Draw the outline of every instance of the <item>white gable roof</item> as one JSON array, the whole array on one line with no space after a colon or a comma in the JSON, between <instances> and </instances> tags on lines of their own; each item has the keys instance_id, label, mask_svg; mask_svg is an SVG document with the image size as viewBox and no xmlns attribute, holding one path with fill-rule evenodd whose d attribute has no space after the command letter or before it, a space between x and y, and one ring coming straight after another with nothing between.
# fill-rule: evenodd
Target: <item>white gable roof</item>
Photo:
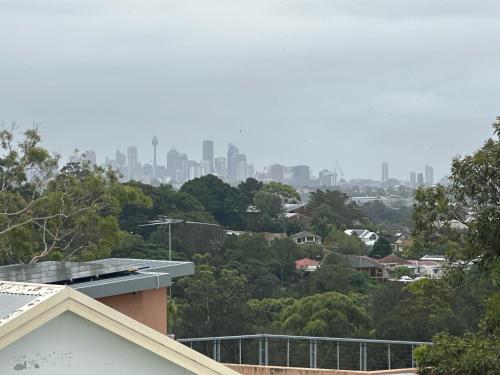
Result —
<instances>
[{"instance_id":1,"label":"white gable roof","mask_svg":"<svg viewBox=\"0 0 500 375\"><path fill-rule=\"evenodd\" d=\"M238 375L236 372L217 362L156 331L81 293L68 287L8 282L1 282L0 287L0 306L13 306L12 308L5 308L0 319L0 350L13 343L22 337L67 311L71 312L137 345L194 374L213 375Z\"/></svg>"}]
</instances>

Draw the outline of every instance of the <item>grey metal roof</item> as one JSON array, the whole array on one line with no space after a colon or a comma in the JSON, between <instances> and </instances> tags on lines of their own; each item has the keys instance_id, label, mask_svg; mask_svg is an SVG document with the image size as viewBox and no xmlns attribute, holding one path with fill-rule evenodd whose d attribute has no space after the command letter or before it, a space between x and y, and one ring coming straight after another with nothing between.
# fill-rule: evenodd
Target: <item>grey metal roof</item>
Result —
<instances>
[{"instance_id":1,"label":"grey metal roof","mask_svg":"<svg viewBox=\"0 0 500 375\"><path fill-rule=\"evenodd\" d=\"M2 319L7 316L8 316L23 306L27 304L36 298L36 296L30 295L22 295L14 294L0 293L0 319Z\"/></svg>"},{"instance_id":2,"label":"grey metal roof","mask_svg":"<svg viewBox=\"0 0 500 375\"><path fill-rule=\"evenodd\" d=\"M379 262L374 259L365 256L347 255L343 256L347 259L351 267L356 268L381 268L383 267Z\"/></svg>"},{"instance_id":3,"label":"grey metal roof","mask_svg":"<svg viewBox=\"0 0 500 375\"><path fill-rule=\"evenodd\" d=\"M301 231L301 232L291 235L290 238L294 238L309 237L313 236L321 238L322 237L318 235L311 232L305 231Z\"/></svg>"},{"instance_id":4,"label":"grey metal roof","mask_svg":"<svg viewBox=\"0 0 500 375\"><path fill-rule=\"evenodd\" d=\"M20 267L16 273L16 266L27 266L25 265L0 266L0 279L12 281L20 281L47 280L44 282L68 285L91 297L97 298L171 286L172 278L194 274L194 264L189 262L120 258L109 258L95 261L78 263L68 262L43 262L33 265L34 267ZM76 275L80 277L70 277Z\"/></svg>"},{"instance_id":5,"label":"grey metal roof","mask_svg":"<svg viewBox=\"0 0 500 375\"><path fill-rule=\"evenodd\" d=\"M14 316L18 315L39 303L47 298L60 291L63 287L59 286L28 284L8 282L0 282L0 325Z\"/></svg>"}]
</instances>

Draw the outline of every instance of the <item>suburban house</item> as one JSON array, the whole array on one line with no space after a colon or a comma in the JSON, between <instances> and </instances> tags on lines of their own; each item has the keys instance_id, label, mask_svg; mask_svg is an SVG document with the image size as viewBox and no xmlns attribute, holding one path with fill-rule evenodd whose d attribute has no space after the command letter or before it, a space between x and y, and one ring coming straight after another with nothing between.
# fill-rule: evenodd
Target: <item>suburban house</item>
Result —
<instances>
[{"instance_id":1,"label":"suburban house","mask_svg":"<svg viewBox=\"0 0 500 375\"><path fill-rule=\"evenodd\" d=\"M363 241L366 247L373 247L376 241L378 240L379 236L377 233L364 229L348 229L343 232L347 234L348 235L354 235L358 237L361 241Z\"/></svg>"},{"instance_id":2,"label":"suburban house","mask_svg":"<svg viewBox=\"0 0 500 375\"><path fill-rule=\"evenodd\" d=\"M312 222L311 214L309 210L305 204L284 204L283 208L284 210L284 216L287 221L292 222L297 222L302 224L307 228Z\"/></svg>"},{"instance_id":3,"label":"suburban house","mask_svg":"<svg viewBox=\"0 0 500 375\"><path fill-rule=\"evenodd\" d=\"M444 274L444 266L441 262L437 262L432 260L422 260L407 260L412 264L408 268L412 269L417 277L425 277L433 279L437 279L441 278Z\"/></svg>"},{"instance_id":4,"label":"suburban house","mask_svg":"<svg viewBox=\"0 0 500 375\"><path fill-rule=\"evenodd\" d=\"M303 231L290 236L290 237L295 243L301 245L299 244L314 243L320 245L321 243L321 236L315 234L310 232L304 231Z\"/></svg>"},{"instance_id":5,"label":"suburban house","mask_svg":"<svg viewBox=\"0 0 500 375\"><path fill-rule=\"evenodd\" d=\"M8 282L0 282L0 374L5 375L23 374L28 375L107 375L111 374L132 375L138 374L145 375L167 374L174 375L236 375L236 372L139 322L78 291L66 286Z\"/></svg>"},{"instance_id":6,"label":"suburban house","mask_svg":"<svg viewBox=\"0 0 500 375\"><path fill-rule=\"evenodd\" d=\"M320 261L315 260L308 258L304 258L295 261L295 266L296 270L302 270L306 272L311 272L315 271L319 268L320 264Z\"/></svg>"},{"instance_id":7,"label":"suburban house","mask_svg":"<svg viewBox=\"0 0 500 375\"><path fill-rule=\"evenodd\" d=\"M385 268L383 264L376 260L367 256L348 255L344 255L345 258L350 266L358 271L365 272L369 277L374 279L383 280L388 278L388 272Z\"/></svg>"},{"instance_id":8,"label":"suburban house","mask_svg":"<svg viewBox=\"0 0 500 375\"><path fill-rule=\"evenodd\" d=\"M20 264L0 266L0 282L7 281L59 285L69 285L74 289L164 334L167 334L167 288L171 286L173 278L194 274L194 263L186 262L116 258L110 258L87 262L68 262L48 261L31 264Z\"/></svg>"},{"instance_id":9,"label":"suburban house","mask_svg":"<svg viewBox=\"0 0 500 375\"><path fill-rule=\"evenodd\" d=\"M389 273L393 272L394 271L399 267L405 267L410 268L412 265L412 263L394 254L389 255L377 261L382 264Z\"/></svg>"}]
</instances>

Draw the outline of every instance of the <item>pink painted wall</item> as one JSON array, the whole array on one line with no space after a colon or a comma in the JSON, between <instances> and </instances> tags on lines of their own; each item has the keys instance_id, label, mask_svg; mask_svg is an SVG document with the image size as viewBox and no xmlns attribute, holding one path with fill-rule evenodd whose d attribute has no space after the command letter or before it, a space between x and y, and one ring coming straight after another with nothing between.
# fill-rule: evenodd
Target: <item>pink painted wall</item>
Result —
<instances>
[{"instance_id":1,"label":"pink painted wall","mask_svg":"<svg viewBox=\"0 0 500 375\"><path fill-rule=\"evenodd\" d=\"M98 301L164 334L167 334L167 292L166 288L155 289L138 292L100 298L97 299Z\"/></svg>"}]
</instances>

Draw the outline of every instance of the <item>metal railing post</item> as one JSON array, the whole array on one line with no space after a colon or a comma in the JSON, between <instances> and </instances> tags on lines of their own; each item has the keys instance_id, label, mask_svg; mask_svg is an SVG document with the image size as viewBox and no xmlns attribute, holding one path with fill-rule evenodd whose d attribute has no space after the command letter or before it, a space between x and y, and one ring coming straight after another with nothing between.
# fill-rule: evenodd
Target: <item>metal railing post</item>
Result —
<instances>
[{"instance_id":1,"label":"metal railing post","mask_svg":"<svg viewBox=\"0 0 500 375\"><path fill-rule=\"evenodd\" d=\"M314 340L313 348L314 356L314 364L313 362L314 368L316 368L318 367L317 361L318 353L317 340Z\"/></svg>"},{"instance_id":2,"label":"metal railing post","mask_svg":"<svg viewBox=\"0 0 500 375\"><path fill-rule=\"evenodd\" d=\"M411 346L411 367L413 368L417 366L415 366L414 353L414 348L415 348L413 344Z\"/></svg>"},{"instance_id":3,"label":"metal railing post","mask_svg":"<svg viewBox=\"0 0 500 375\"><path fill-rule=\"evenodd\" d=\"M364 367L364 371L367 371L367 343L362 344L364 345L363 353Z\"/></svg>"},{"instance_id":4,"label":"metal railing post","mask_svg":"<svg viewBox=\"0 0 500 375\"><path fill-rule=\"evenodd\" d=\"M363 343L360 342L359 345L359 370L362 371L363 369Z\"/></svg>"},{"instance_id":5,"label":"metal railing post","mask_svg":"<svg viewBox=\"0 0 500 375\"><path fill-rule=\"evenodd\" d=\"M290 339L287 339L287 348L286 361L287 367L290 367Z\"/></svg>"},{"instance_id":6,"label":"metal railing post","mask_svg":"<svg viewBox=\"0 0 500 375\"><path fill-rule=\"evenodd\" d=\"M217 361L220 362L221 362L221 340L218 340L217 343Z\"/></svg>"},{"instance_id":7,"label":"metal railing post","mask_svg":"<svg viewBox=\"0 0 500 375\"><path fill-rule=\"evenodd\" d=\"M392 345L388 344L388 370L391 370L391 346Z\"/></svg>"},{"instance_id":8,"label":"metal railing post","mask_svg":"<svg viewBox=\"0 0 500 375\"><path fill-rule=\"evenodd\" d=\"M264 359L265 361L265 365L268 366L268 337L265 337L264 341L265 355Z\"/></svg>"},{"instance_id":9,"label":"metal railing post","mask_svg":"<svg viewBox=\"0 0 500 375\"><path fill-rule=\"evenodd\" d=\"M242 362L242 341L243 340L239 339L239 363L241 366Z\"/></svg>"},{"instance_id":10,"label":"metal railing post","mask_svg":"<svg viewBox=\"0 0 500 375\"><path fill-rule=\"evenodd\" d=\"M213 343L213 358L216 362L217 360L217 340L214 340Z\"/></svg>"},{"instance_id":11,"label":"metal railing post","mask_svg":"<svg viewBox=\"0 0 500 375\"><path fill-rule=\"evenodd\" d=\"M313 344L312 339L309 339L309 368L313 368Z\"/></svg>"},{"instance_id":12,"label":"metal railing post","mask_svg":"<svg viewBox=\"0 0 500 375\"><path fill-rule=\"evenodd\" d=\"M262 365L262 337L259 337L258 348L259 348L258 357L259 365Z\"/></svg>"},{"instance_id":13,"label":"metal railing post","mask_svg":"<svg viewBox=\"0 0 500 375\"><path fill-rule=\"evenodd\" d=\"M337 341L336 349L337 361L337 368L339 371L340 367L340 343L341 342Z\"/></svg>"}]
</instances>

